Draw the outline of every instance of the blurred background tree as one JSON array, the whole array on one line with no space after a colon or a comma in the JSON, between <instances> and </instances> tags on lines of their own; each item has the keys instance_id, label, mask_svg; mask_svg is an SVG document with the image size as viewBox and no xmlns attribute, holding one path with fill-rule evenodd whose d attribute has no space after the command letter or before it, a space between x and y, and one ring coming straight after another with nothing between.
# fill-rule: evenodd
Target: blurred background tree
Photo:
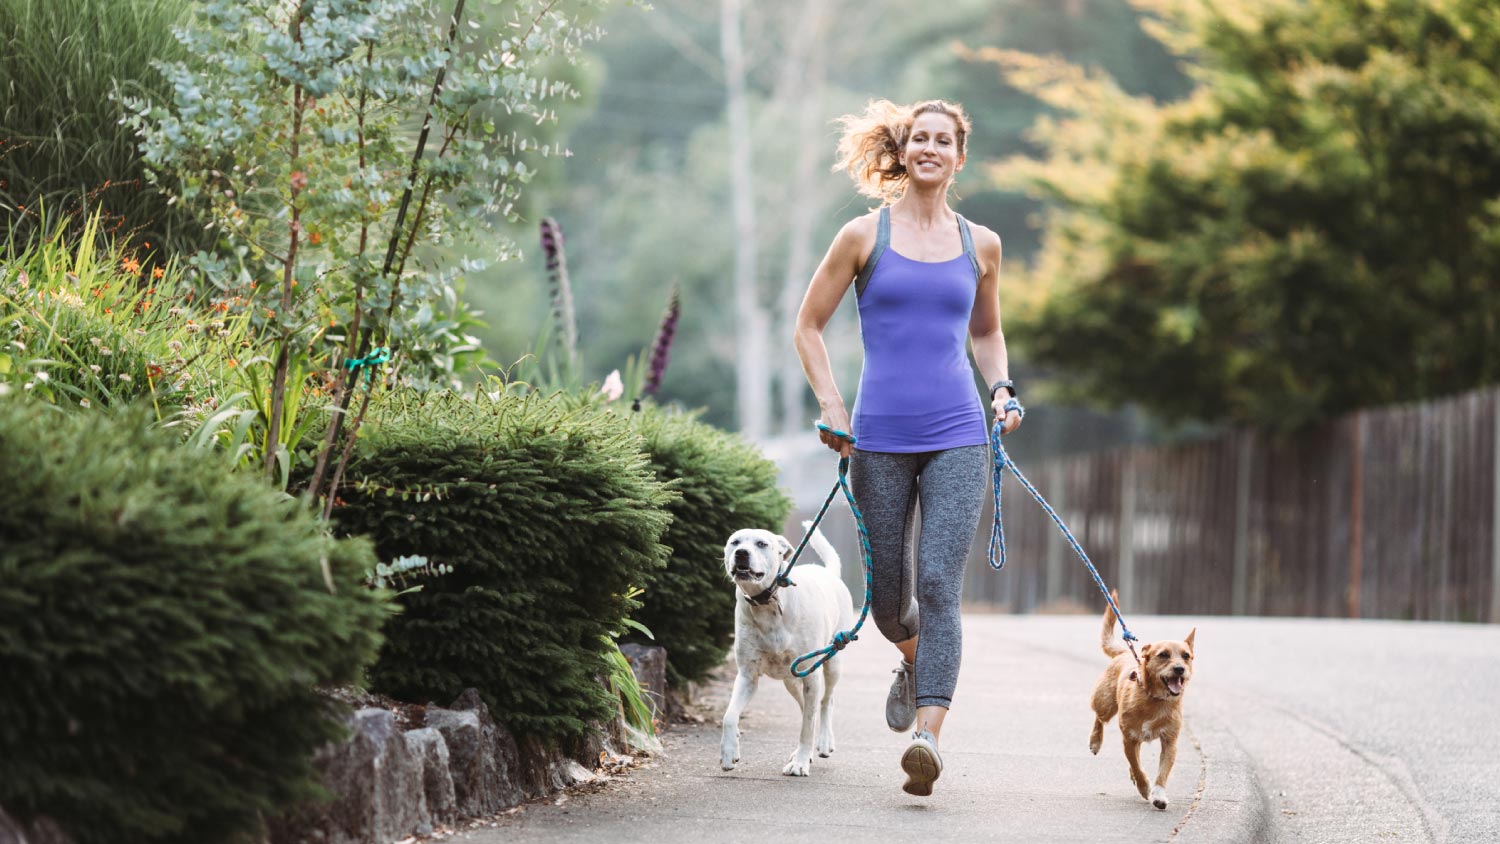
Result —
<instances>
[{"instance_id":1,"label":"blurred background tree","mask_svg":"<svg viewBox=\"0 0 1500 844\"><path fill-rule=\"evenodd\" d=\"M1361 407L1440 396L1495 382L1500 374L1500 20L1492 3L1419 0L1226 3L1153 0L1152 33L1191 63L1198 86L1188 99L1163 107L1129 94L1108 77L1067 63L1008 51L985 51L1011 83L1058 108L1064 116L1039 123L1033 137L1047 152L1037 160L1013 159L995 171L1001 185L1023 188L1049 205L1047 242L1025 282L1044 292L1034 318L1018 323L1029 353L1074 373L1064 393L1116 405L1135 401L1158 416L1292 429Z\"/></svg>"}]
</instances>

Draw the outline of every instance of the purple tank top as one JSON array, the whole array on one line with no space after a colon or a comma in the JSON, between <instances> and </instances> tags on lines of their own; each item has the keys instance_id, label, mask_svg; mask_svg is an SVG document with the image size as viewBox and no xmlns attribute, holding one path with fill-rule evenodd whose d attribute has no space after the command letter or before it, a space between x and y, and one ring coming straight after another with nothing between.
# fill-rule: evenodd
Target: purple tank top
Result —
<instances>
[{"instance_id":1,"label":"purple tank top","mask_svg":"<svg viewBox=\"0 0 1500 844\"><path fill-rule=\"evenodd\" d=\"M966 340L977 289L978 265L967 221L958 216L964 254L947 262L918 262L889 249L890 222L888 206L880 210L876 244L855 283L864 352L864 365L851 422L860 450L911 453L987 444L985 417L967 353Z\"/></svg>"}]
</instances>

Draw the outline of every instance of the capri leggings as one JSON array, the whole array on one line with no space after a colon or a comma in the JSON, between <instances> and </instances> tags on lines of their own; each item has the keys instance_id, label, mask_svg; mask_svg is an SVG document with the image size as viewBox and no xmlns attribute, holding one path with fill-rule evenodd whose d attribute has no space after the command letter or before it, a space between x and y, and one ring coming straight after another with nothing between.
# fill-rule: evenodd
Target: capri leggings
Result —
<instances>
[{"instance_id":1,"label":"capri leggings","mask_svg":"<svg viewBox=\"0 0 1500 844\"><path fill-rule=\"evenodd\" d=\"M893 643L909 640L920 631L916 659L917 705L950 707L961 659L960 604L964 569L977 526L989 474L990 458L987 444L916 453L897 453L854 450L850 467L851 487L864 518L872 549L873 575L872 614L881 633ZM915 528L919 501L921 516L920 538Z\"/></svg>"}]
</instances>

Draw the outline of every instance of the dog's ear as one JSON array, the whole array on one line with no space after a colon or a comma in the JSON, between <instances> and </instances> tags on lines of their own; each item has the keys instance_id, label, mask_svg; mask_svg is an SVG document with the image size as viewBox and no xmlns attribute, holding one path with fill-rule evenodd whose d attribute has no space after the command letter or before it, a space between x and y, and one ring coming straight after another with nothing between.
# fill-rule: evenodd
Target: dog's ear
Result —
<instances>
[{"instance_id":1,"label":"dog's ear","mask_svg":"<svg viewBox=\"0 0 1500 844\"><path fill-rule=\"evenodd\" d=\"M1185 639L1184 641L1190 648L1195 650L1194 640L1196 632L1196 628L1193 628Z\"/></svg>"},{"instance_id":2,"label":"dog's ear","mask_svg":"<svg viewBox=\"0 0 1500 844\"><path fill-rule=\"evenodd\" d=\"M791 557L795 550L794 546L783 536L778 535L776 538L781 552L781 557L784 562Z\"/></svg>"}]
</instances>

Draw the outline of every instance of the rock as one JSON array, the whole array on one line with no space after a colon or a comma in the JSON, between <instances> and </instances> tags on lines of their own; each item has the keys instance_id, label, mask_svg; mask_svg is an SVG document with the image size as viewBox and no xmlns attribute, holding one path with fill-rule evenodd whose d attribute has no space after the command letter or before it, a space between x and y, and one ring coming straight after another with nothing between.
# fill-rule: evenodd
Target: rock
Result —
<instances>
[{"instance_id":1,"label":"rock","mask_svg":"<svg viewBox=\"0 0 1500 844\"><path fill-rule=\"evenodd\" d=\"M520 753L515 739L506 728L494 721L476 690L467 688L455 701L451 710L428 706L425 725L437 729L447 743L458 812L464 816L482 816L517 805L527 797L521 785Z\"/></svg>"},{"instance_id":2,"label":"rock","mask_svg":"<svg viewBox=\"0 0 1500 844\"><path fill-rule=\"evenodd\" d=\"M633 644L621 644L620 649L627 659L650 704L653 719L664 726L667 720L667 651L664 647Z\"/></svg>"},{"instance_id":3,"label":"rock","mask_svg":"<svg viewBox=\"0 0 1500 844\"><path fill-rule=\"evenodd\" d=\"M0 808L0 844L72 844L71 839L55 821L45 816L39 816L26 826L22 824Z\"/></svg>"},{"instance_id":4,"label":"rock","mask_svg":"<svg viewBox=\"0 0 1500 844\"><path fill-rule=\"evenodd\" d=\"M357 711L349 718L350 740L321 750L315 758L325 788L334 796L331 802L304 807L293 815L271 824L271 844L303 844L308 841L323 844L364 844L371 841L390 841L405 837L423 823L430 823L424 787L422 758L410 750L393 712L368 707Z\"/></svg>"},{"instance_id":5,"label":"rock","mask_svg":"<svg viewBox=\"0 0 1500 844\"><path fill-rule=\"evenodd\" d=\"M591 782L597 778L592 771L581 764L558 747L549 745L534 737L529 737L520 743L521 766L523 773L523 785L529 798L542 797L580 783Z\"/></svg>"},{"instance_id":6,"label":"rock","mask_svg":"<svg viewBox=\"0 0 1500 844\"><path fill-rule=\"evenodd\" d=\"M430 822L419 825L417 834L430 834L433 823L449 823L457 819L458 812L454 782L450 766L450 755L447 742L438 730L428 727L405 732L404 738L409 750L422 764L422 786Z\"/></svg>"}]
</instances>

